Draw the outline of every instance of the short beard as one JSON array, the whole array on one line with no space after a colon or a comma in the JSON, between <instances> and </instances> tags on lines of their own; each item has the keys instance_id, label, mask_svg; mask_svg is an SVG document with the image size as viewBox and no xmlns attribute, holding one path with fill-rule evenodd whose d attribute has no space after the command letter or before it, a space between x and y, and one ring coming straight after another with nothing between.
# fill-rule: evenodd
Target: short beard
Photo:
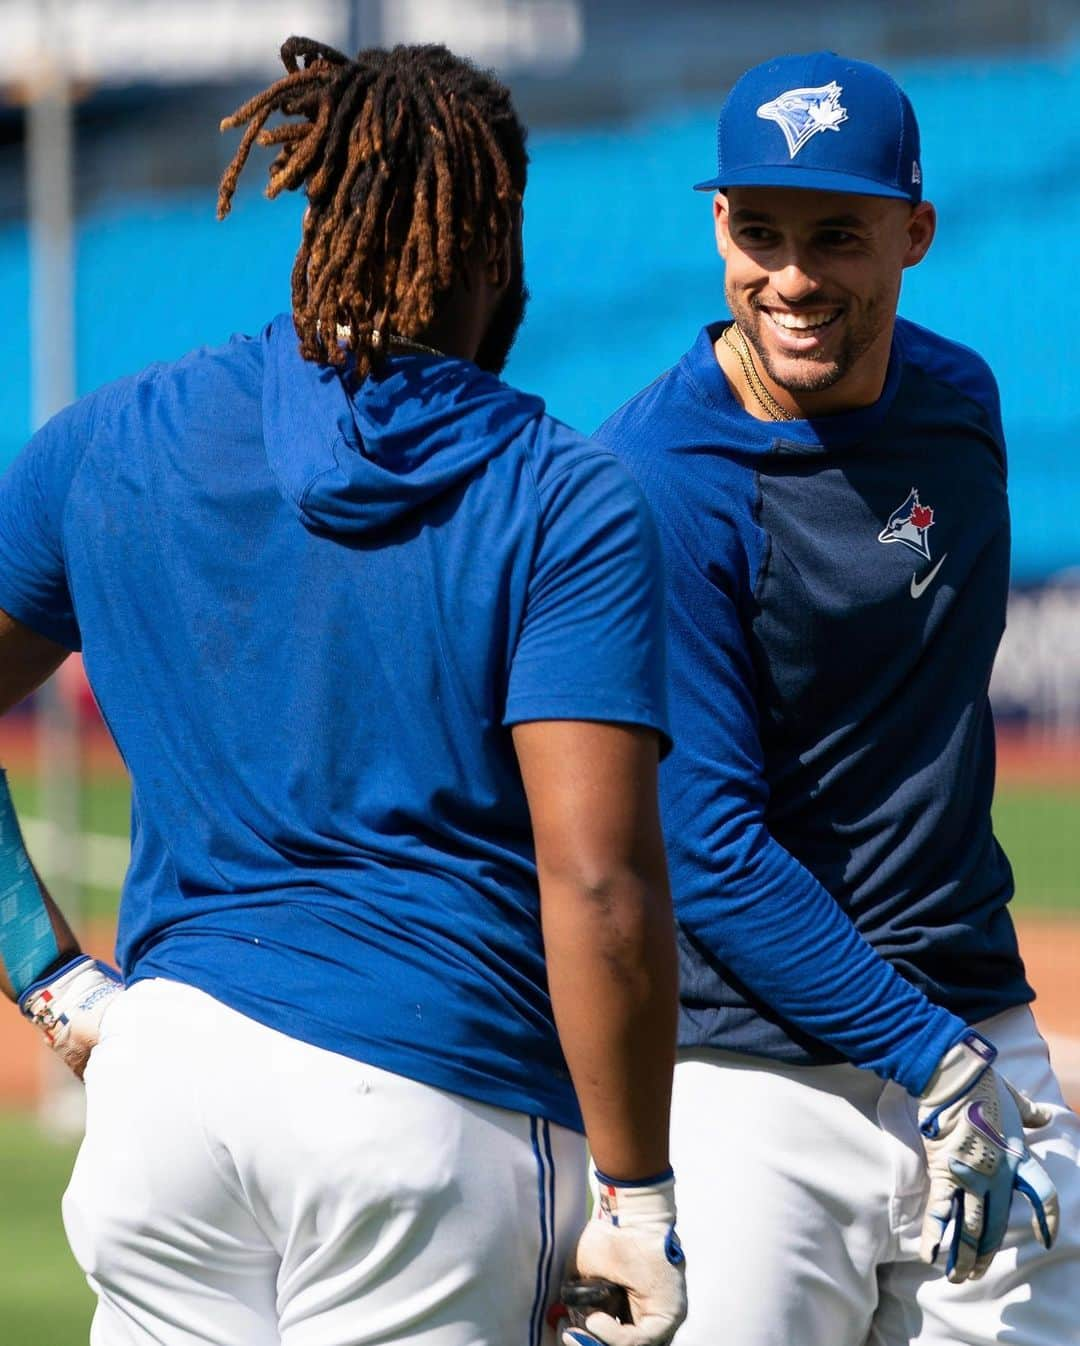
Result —
<instances>
[{"instance_id":1,"label":"short beard","mask_svg":"<svg viewBox=\"0 0 1080 1346\"><path fill-rule=\"evenodd\" d=\"M885 295L874 295L866 304L859 322L850 321L850 309L845 314L846 329L837 354L826 362L819 362L812 356L788 358L793 366L783 371L775 367L773 355L760 335L760 325L771 320L755 306L741 303L729 294L728 304L741 332L753 350L761 367L772 382L793 395L827 390L841 381L878 340L886 326L888 309L884 302ZM813 303L806 301L802 307L810 309Z\"/></svg>"},{"instance_id":2,"label":"short beard","mask_svg":"<svg viewBox=\"0 0 1080 1346\"><path fill-rule=\"evenodd\" d=\"M530 295L524 281L523 268L519 265L515 267L506 291L501 298L478 348L474 362L480 369L497 376L502 374L523 321Z\"/></svg>"}]
</instances>

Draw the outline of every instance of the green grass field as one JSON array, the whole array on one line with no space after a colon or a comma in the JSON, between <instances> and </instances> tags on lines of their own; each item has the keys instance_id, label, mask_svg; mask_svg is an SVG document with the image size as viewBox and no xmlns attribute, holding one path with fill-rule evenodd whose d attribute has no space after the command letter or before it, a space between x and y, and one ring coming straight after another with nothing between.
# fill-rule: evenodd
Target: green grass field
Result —
<instances>
[{"instance_id":1,"label":"green grass field","mask_svg":"<svg viewBox=\"0 0 1080 1346\"><path fill-rule=\"evenodd\" d=\"M1080 789L1054 789L1046 787L1001 787L994 804L994 822L996 834L1012 863L1016 882L1015 910L1019 913L1046 912L1080 915Z\"/></svg>"},{"instance_id":2,"label":"green grass field","mask_svg":"<svg viewBox=\"0 0 1080 1346\"><path fill-rule=\"evenodd\" d=\"M59 1214L60 1198L69 1177L75 1150L74 1144L46 1140L32 1119L0 1113L0 1263L5 1268L0 1281L0 1339L4 1346L82 1346L87 1340L94 1299L68 1249Z\"/></svg>"},{"instance_id":3,"label":"green grass field","mask_svg":"<svg viewBox=\"0 0 1080 1346\"><path fill-rule=\"evenodd\" d=\"M73 1161L74 1147L45 1139L28 1118L0 1115L0 1266L0 1346L82 1346L86 1341L93 1301L68 1249L60 1221L59 1200ZM994 807L997 834L1013 862L1017 880L1016 906L1019 913L1075 914L1080 925L1080 789L1001 788ZM125 837L128 826L128 797L125 783L112 779L96 784L86 792L83 818L86 830ZM24 816L35 816L37 801L33 780L17 777L12 782L16 802ZM92 914L107 915L115 908L115 891L104 887L89 892L87 907Z\"/></svg>"}]
</instances>

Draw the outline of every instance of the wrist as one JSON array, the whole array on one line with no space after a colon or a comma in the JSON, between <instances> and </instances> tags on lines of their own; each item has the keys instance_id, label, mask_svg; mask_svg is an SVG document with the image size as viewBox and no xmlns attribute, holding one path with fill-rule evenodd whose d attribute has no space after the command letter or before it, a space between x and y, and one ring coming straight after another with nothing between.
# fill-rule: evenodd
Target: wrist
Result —
<instances>
[{"instance_id":1,"label":"wrist","mask_svg":"<svg viewBox=\"0 0 1080 1346\"><path fill-rule=\"evenodd\" d=\"M22 1013L40 1030L51 1047L80 1079L99 1040L102 1020L110 1003L123 991L122 979L115 970L81 953L62 967L50 978L37 981L24 992L19 1002Z\"/></svg>"},{"instance_id":2,"label":"wrist","mask_svg":"<svg viewBox=\"0 0 1080 1346\"><path fill-rule=\"evenodd\" d=\"M670 1165L660 1172L642 1178L631 1178L609 1175L594 1164L593 1170L597 1183L622 1188L651 1187L674 1180L674 1173Z\"/></svg>"},{"instance_id":3,"label":"wrist","mask_svg":"<svg viewBox=\"0 0 1080 1346\"><path fill-rule=\"evenodd\" d=\"M69 976L93 965L95 961L82 951L69 952L56 959L45 968L22 991L17 1000L18 1007L25 1017L34 1018L32 1006L42 991L47 989L52 990Z\"/></svg>"},{"instance_id":4,"label":"wrist","mask_svg":"<svg viewBox=\"0 0 1080 1346\"><path fill-rule=\"evenodd\" d=\"M65 1039L74 1024L92 1021L95 1025L108 1001L123 989L122 978L114 969L80 952L48 977L40 978L25 990L19 1000L19 1007L23 1015L44 1031L47 1038L54 1043Z\"/></svg>"},{"instance_id":5,"label":"wrist","mask_svg":"<svg viewBox=\"0 0 1080 1346\"><path fill-rule=\"evenodd\" d=\"M676 1217L674 1172L669 1168L663 1173L633 1183L612 1179L593 1167L596 1189L595 1218L623 1228L647 1225L673 1226Z\"/></svg>"},{"instance_id":6,"label":"wrist","mask_svg":"<svg viewBox=\"0 0 1080 1346\"><path fill-rule=\"evenodd\" d=\"M993 1044L975 1030L968 1028L943 1054L927 1085L919 1096L920 1102L919 1112L925 1126L932 1126L939 1114L968 1094L986 1072L992 1068L998 1052Z\"/></svg>"}]
</instances>

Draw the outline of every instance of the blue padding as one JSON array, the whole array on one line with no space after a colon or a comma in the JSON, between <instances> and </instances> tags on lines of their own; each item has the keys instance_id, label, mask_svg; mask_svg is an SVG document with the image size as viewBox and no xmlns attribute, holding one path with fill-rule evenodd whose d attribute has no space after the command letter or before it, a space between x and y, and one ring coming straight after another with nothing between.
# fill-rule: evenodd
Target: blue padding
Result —
<instances>
[{"instance_id":1,"label":"blue padding","mask_svg":"<svg viewBox=\"0 0 1080 1346\"><path fill-rule=\"evenodd\" d=\"M44 899L27 854L8 788L6 774L0 769L0 958L16 997L20 996L41 972L59 957L59 951Z\"/></svg>"},{"instance_id":2,"label":"blue padding","mask_svg":"<svg viewBox=\"0 0 1080 1346\"><path fill-rule=\"evenodd\" d=\"M674 1176L674 1170L670 1167L662 1173L634 1180L624 1179L615 1179L603 1173L599 1169L595 1169L596 1178L599 1183L617 1188L643 1187L654 1186L673 1180Z\"/></svg>"},{"instance_id":3,"label":"blue padding","mask_svg":"<svg viewBox=\"0 0 1080 1346\"><path fill-rule=\"evenodd\" d=\"M17 1003L21 1012L31 1017L30 1006L35 997L45 988L54 986L60 979L80 965L92 966L96 962L88 956L80 952L71 955L66 961L47 964L42 974L29 983L19 994ZM107 965L96 964L98 968L113 980L120 981L119 975Z\"/></svg>"}]
</instances>

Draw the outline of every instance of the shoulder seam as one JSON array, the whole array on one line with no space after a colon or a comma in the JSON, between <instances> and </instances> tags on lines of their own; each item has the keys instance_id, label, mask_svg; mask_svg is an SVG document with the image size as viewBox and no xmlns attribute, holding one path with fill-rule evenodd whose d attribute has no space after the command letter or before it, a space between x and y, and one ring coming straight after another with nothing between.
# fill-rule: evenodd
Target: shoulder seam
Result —
<instances>
[{"instance_id":1,"label":"shoulder seam","mask_svg":"<svg viewBox=\"0 0 1080 1346\"><path fill-rule=\"evenodd\" d=\"M976 371L986 383L990 396L984 399L941 373L935 371L913 356L904 337L903 329L899 329L903 360L928 380L974 408L986 422L985 429L995 447L1003 469L1007 473L1008 450L1000 401L1000 392L993 369L979 352L949 338L937 338L954 350L961 353L971 361Z\"/></svg>"},{"instance_id":2,"label":"shoulder seam","mask_svg":"<svg viewBox=\"0 0 1080 1346\"><path fill-rule=\"evenodd\" d=\"M908 343L901 334L904 360L931 380L954 391L976 406L984 405L978 399L954 381L931 368L914 356ZM997 380L988 362L976 350L947 338L939 338L956 351L965 354L980 373L985 377L991 388L997 391Z\"/></svg>"},{"instance_id":3,"label":"shoulder seam","mask_svg":"<svg viewBox=\"0 0 1080 1346\"><path fill-rule=\"evenodd\" d=\"M61 547L66 569L66 553L63 546L63 535L66 524L68 511L72 494L83 469L88 455L100 432L111 420L113 409L110 398L110 405L102 411L95 407L92 417L92 423L85 441L79 452L77 465L68 484L64 497L63 507L60 513ZM94 397L92 392L88 397Z\"/></svg>"},{"instance_id":4,"label":"shoulder seam","mask_svg":"<svg viewBox=\"0 0 1080 1346\"><path fill-rule=\"evenodd\" d=\"M1005 446L1003 433L999 436L995 422L1000 419L1000 412L995 416L994 408L948 378L931 371L917 361L909 360L910 365L930 381L947 390L955 396L960 398L986 416L990 423L988 428L995 443L1003 450Z\"/></svg>"},{"instance_id":5,"label":"shoulder seam","mask_svg":"<svg viewBox=\"0 0 1080 1346\"><path fill-rule=\"evenodd\" d=\"M597 443L590 450L577 457L571 462L560 466L545 482L543 488L536 482L538 498L542 501L543 496L562 478L581 464L599 458L604 458L618 464L617 456L608 448ZM532 467L530 462L530 472L532 472ZM535 475L533 479L535 484Z\"/></svg>"},{"instance_id":6,"label":"shoulder seam","mask_svg":"<svg viewBox=\"0 0 1080 1346\"><path fill-rule=\"evenodd\" d=\"M528 475L533 487L537 503L538 515L542 513L542 497L533 462L533 444L531 440L524 448L523 457Z\"/></svg>"},{"instance_id":7,"label":"shoulder seam","mask_svg":"<svg viewBox=\"0 0 1080 1346\"><path fill-rule=\"evenodd\" d=\"M83 469L87 457L101 432L110 427L116 414L118 399L116 393L118 385L125 384L127 393L145 383L156 383L167 366L158 361L137 373L116 380L86 395L90 399L97 393L107 394L101 399L107 403L101 409L95 408L91 430L79 455L78 465L68 486L60 519L62 530L65 524L71 496L75 485Z\"/></svg>"}]
</instances>

